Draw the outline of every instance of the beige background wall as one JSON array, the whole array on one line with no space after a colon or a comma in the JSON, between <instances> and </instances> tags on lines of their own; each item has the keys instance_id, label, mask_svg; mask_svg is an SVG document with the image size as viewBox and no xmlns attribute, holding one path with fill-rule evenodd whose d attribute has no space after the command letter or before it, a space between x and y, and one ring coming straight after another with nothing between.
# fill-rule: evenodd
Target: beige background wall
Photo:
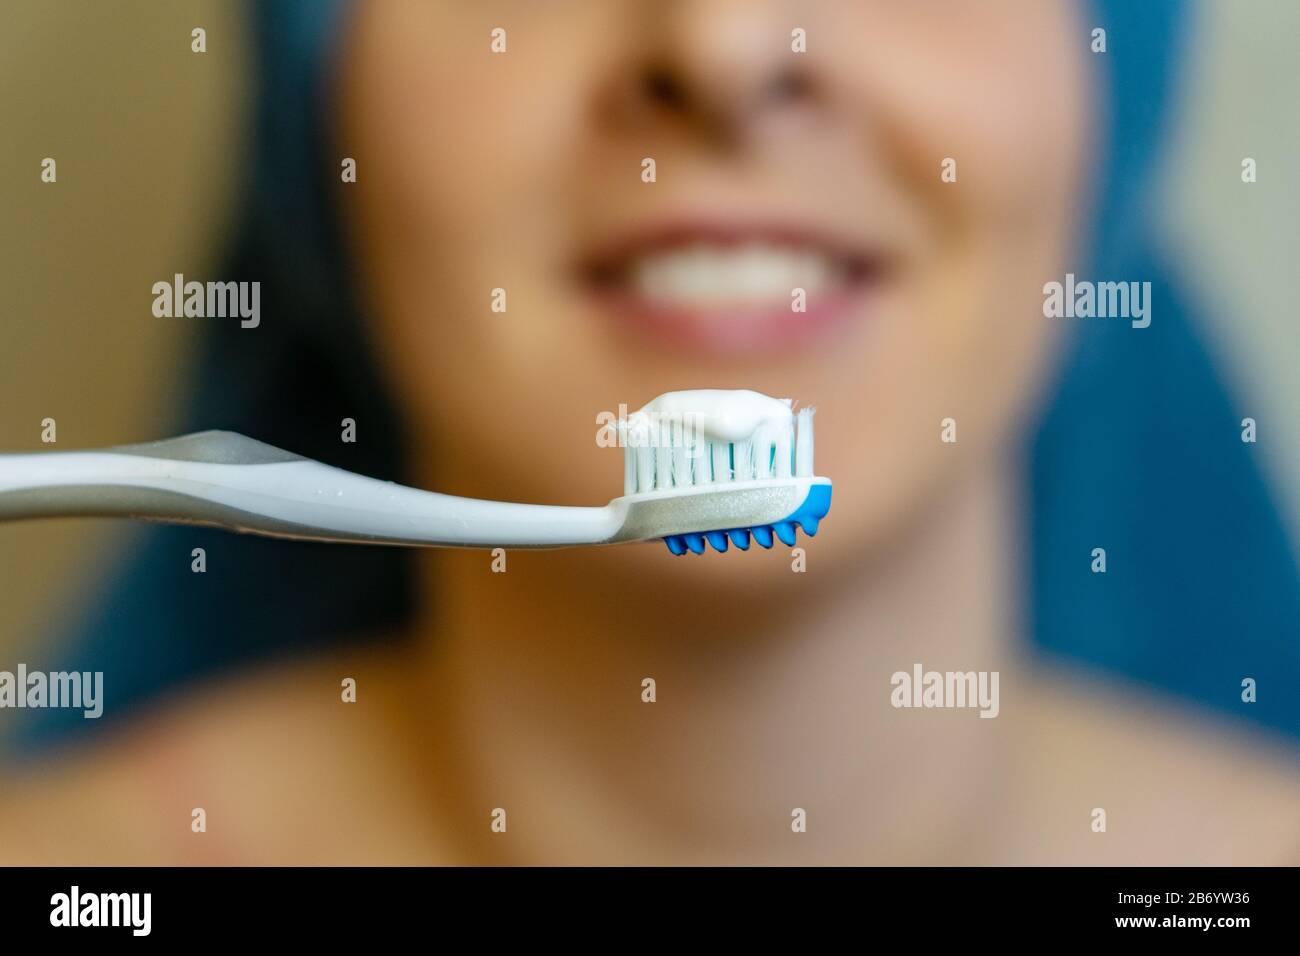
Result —
<instances>
[{"instance_id":1,"label":"beige background wall","mask_svg":"<svg viewBox=\"0 0 1300 956\"><path fill-rule=\"evenodd\" d=\"M55 417L60 447L94 446L157 438L184 387L186 371L180 357L191 329L181 321L151 317L151 284L178 271L201 274L229 217L244 155L242 97L248 75L239 5L231 2L6 0L0 12L0 332L0 449L38 449L41 419ZM1300 181L1295 174L1300 134L1295 118L1295 37L1300 35L1300 4L1290 0L1208 3L1183 114L1188 118L1167 183L1172 200L1168 223L1171 240L1191 258L1199 290L1220 305L1215 326L1262 425L1261 440L1294 516L1300 514L1300 343L1297 329L1296 223L1300 222ZM107 558L130 528L105 522L51 521L0 526L0 667L19 658L41 637L51 600L69 601L68 580ZM1260 183L1246 188L1237 177L1242 154L1259 160ZM58 160L58 184L39 182L40 161L48 155ZM207 28L208 53L190 52L190 29Z\"/></svg>"},{"instance_id":2,"label":"beige background wall","mask_svg":"<svg viewBox=\"0 0 1300 956\"><path fill-rule=\"evenodd\" d=\"M227 218L244 148L238 105L247 72L241 6L229 2L5 0L0 12L0 341L0 449L41 449L40 420L56 418L59 447L95 446L158 437L159 422L185 385L180 352L190 332L182 322L152 318L150 285L177 272L203 272L216 233ZM68 600L67 576L89 567L124 529L111 523L61 520L0 526L0 662L9 661L40 634L49 599ZM195 25L207 28L208 53L192 54L190 32ZM58 183L45 185L38 178L43 157L56 159Z\"/></svg>"},{"instance_id":3,"label":"beige background wall","mask_svg":"<svg viewBox=\"0 0 1300 956\"><path fill-rule=\"evenodd\" d=\"M1169 247L1180 252L1187 267L1184 276L1197 300L1207 304L1205 314L1238 392L1260 425L1260 450L1300 538L1300 280L1300 121L1297 117L1300 65L1296 52L1300 28L1300 3L1290 0L1204 0L1203 21L1187 82L1181 135L1176 139L1167 180L1170 193L1166 230ZM1240 181L1241 161L1247 155L1258 161L1258 182L1247 186Z\"/></svg>"}]
</instances>

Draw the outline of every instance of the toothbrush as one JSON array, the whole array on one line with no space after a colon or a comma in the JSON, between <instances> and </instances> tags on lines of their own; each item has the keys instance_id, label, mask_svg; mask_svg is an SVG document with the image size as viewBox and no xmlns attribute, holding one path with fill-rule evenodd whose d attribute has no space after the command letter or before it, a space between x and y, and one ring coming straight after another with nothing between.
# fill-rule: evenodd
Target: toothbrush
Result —
<instances>
[{"instance_id":1,"label":"toothbrush","mask_svg":"<svg viewBox=\"0 0 1300 956\"><path fill-rule=\"evenodd\" d=\"M812 536L830 508L831 481L813 474L812 410L791 411L790 406L755 392L707 392L662 395L618 429L625 448L625 494L603 506L572 507L499 502L444 495L370 478L304 458L233 432L207 431L156 442L94 450L0 455L0 520L62 516L111 516L214 525L241 532L303 540L437 547L559 548L663 539L674 554L726 551L729 543L748 550L751 537L766 549L777 539L793 547L798 526ZM703 421L730 427L693 429L675 425L670 444L646 445L637 440L650 408L676 398L680 405L704 404ZM786 415L734 415L755 408L755 399L785 407Z\"/></svg>"}]
</instances>

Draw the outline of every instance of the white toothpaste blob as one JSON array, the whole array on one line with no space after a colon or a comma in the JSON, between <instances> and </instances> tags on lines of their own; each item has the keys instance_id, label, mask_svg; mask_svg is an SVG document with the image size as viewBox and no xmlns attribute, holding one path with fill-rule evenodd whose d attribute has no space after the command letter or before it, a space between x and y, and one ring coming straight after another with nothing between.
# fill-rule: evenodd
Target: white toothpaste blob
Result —
<instances>
[{"instance_id":1,"label":"white toothpaste blob","mask_svg":"<svg viewBox=\"0 0 1300 956\"><path fill-rule=\"evenodd\" d=\"M776 399L751 390L700 389L666 393L646 404L633 418L644 416L654 419L666 419L684 422L701 433L706 440L727 443L746 441L759 432L775 435L782 434L791 428L793 416L791 400Z\"/></svg>"}]
</instances>

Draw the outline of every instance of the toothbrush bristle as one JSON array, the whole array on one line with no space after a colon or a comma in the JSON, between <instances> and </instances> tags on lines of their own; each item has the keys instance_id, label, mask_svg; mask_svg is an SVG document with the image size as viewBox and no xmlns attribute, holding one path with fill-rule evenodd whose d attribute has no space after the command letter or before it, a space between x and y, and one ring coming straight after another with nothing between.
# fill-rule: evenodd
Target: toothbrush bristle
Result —
<instances>
[{"instance_id":1,"label":"toothbrush bristle","mask_svg":"<svg viewBox=\"0 0 1300 956\"><path fill-rule=\"evenodd\" d=\"M797 544L797 533L800 529L809 537L815 536L819 528L819 517L815 514L800 516L792 520L746 528L714 530L701 533L688 533L667 536L663 539L671 552L677 556L691 552L697 554L704 554L706 543L719 553L729 550L729 542L741 550L749 550L751 539L765 549L771 549L778 540L790 548Z\"/></svg>"},{"instance_id":2,"label":"toothbrush bristle","mask_svg":"<svg viewBox=\"0 0 1300 956\"><path fill-rule=\"evenodd\" d=\"M787 428L761 429L747 439L731 443L710 441L678 422L666 423L657 429L640 424L624 424L622 433L625 450L625 495L677 489L696 485L741 482L774 478L809 477L813 475L813 408L803 408L793 415Z\"/></svg>"},{"instance_id":3,"label":"toothbrush bristle","mask_svg":"<svg viewBox=\"0 0 1300 956\"><path fill-rule=\"evenodd\" d=\"M813 452L814 448L813 437L813 408L805 408L798 411L795 435L794 473L795 477L810 477L814 475Z\"/></svg>"}]
</instances>

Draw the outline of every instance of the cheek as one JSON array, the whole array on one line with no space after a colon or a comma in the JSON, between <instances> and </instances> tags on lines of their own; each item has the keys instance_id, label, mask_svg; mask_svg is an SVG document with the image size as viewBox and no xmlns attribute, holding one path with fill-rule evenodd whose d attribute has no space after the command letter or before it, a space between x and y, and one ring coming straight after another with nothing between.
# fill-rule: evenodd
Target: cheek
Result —
<instances>
[{"instance_id":1,"label":"cheek","mask_svg":"<svg viewBox=\"0 0 1300 956\"><path fill-rule=\"evenodd\" d=\"M837 488L836 519L858 526L857 541L913 514L927 495L962 471L971 457L999 453L1048 365L1057 330L1042 317L1042 284L1060 273L1070 257L1082 176L1083 132L1089 125L1084 54L1087 36L1067 6L1035 2L1018 17L973 16L957 25L897 17L877 29L872 55L855 60L860 107L872 153L890 165L892 181L903 184L926 224L924 245L885 322L869 332L871 340L836 364L834 375L821 368L819 394L837 397L819 412L820 459L829 475L850 479ZM957 445L941 443L941 422L950 417L957 423ZM956 160L956 182L941 181L942 160Z\"/></svg>"},{"instance_id":2,"label":"cheek","mask_svg":"<svg viewBox=\"0 0 1300 956\"><path fill-rule=\"evenodd\" d=\"M957 182L934 184L935 208L947 203L936 219L946 230L936 262L947 271L933 282L934 340L926 344L953 363L953 397L972 412L981 438L994 443L1017 406L1029 398L1056 330L1042 315L1042 285L1060 273L1071 256L1082 182L1083 131L1090 127L1082 51L1087 33L1074 22L1072 10L1036 3L1026 16L1010 22L976 50L984 54L969 65L970 76L978 78L943 120L957 163Z\"/></svg>"},{"instance_id":3,"label":"cheek","mask_svg":"<svg viewBox=\"0 0 1300 956\"><path fill-rule=\"evenodd\" d=\"M350 36L343 93L344 138L359 161L358 184L344 193L383 355L414 429L442 447L456 444L491 471L518 472L488 460L504 445L526 458L576 453L577 447L556 448L535 428L514 430L500 420L501 408L528 408L527 396L546 396L556 433L581 436L582 452L593 446L588 421L598 407L582 389L556 389L556 381L574 368L599 368L591 335L557 299L556 277L564 272L555 251L566 248L566 191L574 174L567 152L581 128L585 82L576 65L593 59L572 48L601 31L572 30L566 20L512 8L506 55L492 53L490 33L498 21L480 4L429 7L384 2L362 5ZM604 405L621 397L601 394ZM557 48L575 55L556 58Z\"/></svg>"}]
</instances>

